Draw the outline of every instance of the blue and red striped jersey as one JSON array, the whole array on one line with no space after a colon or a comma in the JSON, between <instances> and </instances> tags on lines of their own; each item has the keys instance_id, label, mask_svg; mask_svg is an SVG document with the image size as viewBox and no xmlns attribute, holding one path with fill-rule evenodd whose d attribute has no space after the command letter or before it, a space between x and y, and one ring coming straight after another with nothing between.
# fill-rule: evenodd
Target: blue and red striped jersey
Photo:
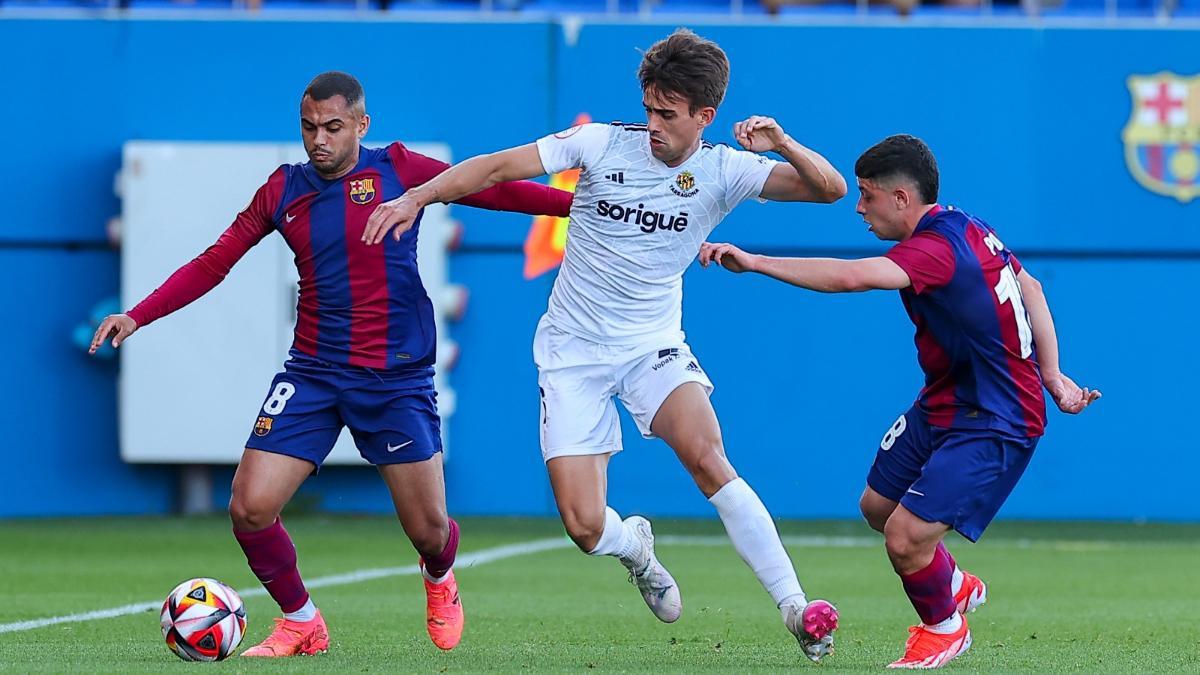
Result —
<instances>
[{"instance_id":1,"label":"blue and red striped jersey","mask_svg":"<svg viewBox=\"0 0 1200 675\"><path fill-rule=\"evenodd\" d=\"M1025 310L1017 277L1022 265L986 223L962 211L935 205L919 222L912 237L894 246L886 255L906 272L913 284L900 292L903 303L916 328L915 338L920 366L925 374L925 383L917 402L931 425L947 428L985 428L1033 438L1043 434L1046 422L1045 402L1029 318Z\"/></svg>"},{"instance_id":2,"label":"blue and red striped jersey","mask_svg":"<svg viewBox=\"0 0 1200 675\"><path fill-rule=\"evenodd\" d=\"M299 297L293 349L335 363L371 368L428 371L436 359L436 337L432 305L418 274L416 244L421 219L396 242L389 234L380 245L368 246L360 240L368 219L377 206L440 174L448 165L394 143L384 148L361 148L358 164L344 177L326 181L307 163L280 166L212 247L181 268L128 313L141 327L190 303L217 285L244 254L271 232L279 231L293 252L299 275ZM573 195L536 183L522 181L500 184L456 202L466 205L539 215L567 216Z\"/></svg>"}]
</instances>

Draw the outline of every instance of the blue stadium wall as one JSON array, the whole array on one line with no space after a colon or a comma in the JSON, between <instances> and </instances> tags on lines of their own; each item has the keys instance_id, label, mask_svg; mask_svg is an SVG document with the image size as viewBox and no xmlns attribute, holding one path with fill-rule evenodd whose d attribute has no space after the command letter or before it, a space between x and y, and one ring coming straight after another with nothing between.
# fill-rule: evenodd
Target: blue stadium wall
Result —
<instances>
[{"instance_id":1,"label":"blue stadium wall","mask_svg":"<svg viewBox=\"0 0 1200 675\"><path fill-rule=\"evenodd\" d=\"M88 359L70 338L95 303L118 292L118 253L106 245L105 222L120 211L112 183L125 140L294 140L298 94L313 73L337 67L363 79L374 120L369 141L445 141L459 158L531 140L588 111L597 120L642 118L635 76L639 52L673 26L585 25L574 43L553 23L460 24L369 22L18 20L0 20L0 63L4 63L6 151L0 231L4 368L0 516L166 513L175 508L177 469L122 464L116 444L116 363ZM1200 74L1195 31L759 26L696 27L722 44L734 60L731 88L709 140L728 141L731 124L749 114L774 114L796 138L824 153L848 177L859 152L888 133L911 132L930 142L942 168L942 200L984 216L1044 283L1057 318L1065 369L1079 381L1105 390L1105 400L1079 418L1052 412L1048 432L1025 478L1003 512L1004 517L1200 520L1200 503L1188 496L1200 463L1190 394L1199 374L1196 279L1200 277L1200 204L1153 194L1130 177L1121 134L1132 110L1127 77L1164 71ZM879 437L912 400L920 384L908 322L894 293L822 297L764 281L693 268L686 274L685 329L717 387L714 398L733 462L779 517L851 517ZM464 352L452 379L460 397L447 476L452 513L551 515L555 513L538 450L536 378L529 345L553 279L522 280L522 249L528 218L459 209L468 230L463 247L452 259L452 276L473 292L468 316L452 329ZM855 256L883 250L854 214L855 191L838 205L745 205L721 226L713 237L772 252ZM712 512L663 444L641 440L625 418L626 452L613 459L610 502L623 511L692 516ZM387 495L372 470L329 469L303 488L310 503L340 511L387 511ZM215 498L227 498L230 468L219 468Z\"/></svg>"}]
</instances>

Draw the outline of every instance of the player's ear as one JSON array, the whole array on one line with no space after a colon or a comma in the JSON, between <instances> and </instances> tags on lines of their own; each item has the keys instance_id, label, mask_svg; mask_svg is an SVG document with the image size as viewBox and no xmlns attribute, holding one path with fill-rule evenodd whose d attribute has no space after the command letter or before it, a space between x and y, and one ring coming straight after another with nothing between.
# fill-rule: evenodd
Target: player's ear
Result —
<instances>
[{"instance_id":1,"label":"player's ear","mask_svg":"<svg viewBox=\"0 0 1200 675\"><path fill-rule=\"evenodd\" d=\"M365 137L370 125L370 115L364 112L359 120L358 125L357 135L359 139Z\"/></svg>"},{"instance_id":2,"label":"player's ear","mask_svg":"<svg viewBox=\"0 0 1200 675\"><path fill-rule=\"evenodd\" d=\"M893 199L898 211L902 211L907 209L911 202L911 196L903 186L898 186L893 189Z\"/></svg>"},{"instance_id":3,"label":"player's ear","mask_svg":"<svg viewBox=\"0 0 1200 675\"><path fill-rule=\"evenodd\" d=\"M716 113L716 109L710 106L700 108L696 115L700 127L704 128L712 124L715 118Z\"/></svg>"}]
</instances>

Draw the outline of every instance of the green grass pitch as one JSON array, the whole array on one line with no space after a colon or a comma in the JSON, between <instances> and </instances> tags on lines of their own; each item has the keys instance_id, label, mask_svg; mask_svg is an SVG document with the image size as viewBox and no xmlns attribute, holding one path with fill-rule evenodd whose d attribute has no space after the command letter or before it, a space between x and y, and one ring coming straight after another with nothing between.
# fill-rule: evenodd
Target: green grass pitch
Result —
<instances>
[{"instance_id":1,"label":"green grass pitch","mask_svg":"<svg viewBox=\"0 0 1200 675\"><path fill-rule=\"evenodd\" d=\"M456 568L468 622L461 646L449 653L438 652L424 633L422 588L418 576L391 576L313 589L313 598L326 616L333 643L328 655L272 661L229 660L214 664L185 664L169 653L160 636L156 611L21 630L4 629L14 623L162 599L176 583L194 576L215 576L238 589L257 588L224 519L213 517L0 521L0 672L247 672L251 671L376 672L698 672L877 671L898 656L914 614L886 560L880 539L859 522L780 522L780 527L807 593L836 602L843 616L835 654L818 667L805 661L765 592L725 540L716 521L657 521L659 556L680 582L685 614L675 625L657 623L615 560L587 558L568 546L556 520L464 519L460 556L533 540L556 539L562 547ZM1000 522L975 546L952 536L948 544L960 563L989 583L989 603L970 617L975 646L948 669L962 671L1200 672L1200 525L1145 525ZM395 521L380 517L300 516L288 520L307 580L373 568L411 567L417 558ZM242 649L265 637L277 608L266 596L247 597L248 633Z\"/></svg>"}]
</instances>

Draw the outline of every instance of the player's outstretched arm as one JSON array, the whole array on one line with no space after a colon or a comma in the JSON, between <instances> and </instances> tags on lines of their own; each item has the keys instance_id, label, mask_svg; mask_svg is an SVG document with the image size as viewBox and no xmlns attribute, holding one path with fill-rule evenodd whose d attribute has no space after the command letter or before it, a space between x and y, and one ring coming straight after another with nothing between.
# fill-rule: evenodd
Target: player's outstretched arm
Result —
<instances>
[{"instance_id":1,"label":"player's outstretched arm","mask_svg":"<svg viewBox=\"0 0 1200 675\"><path fill-rule=\"evenodd\" d=\"M89 354L95 354L105 340L112 338L112 346L116 348L137 330L139 326L127 313L108 315L101 323L95 333L89 349Z\"/></svg>"},{"instance_id":2,"label":"player's outstretched arm","mask_svg":"<svg viewBox=\"0 0 1200 675\"><path fill-rule=\"evenodd\" d=\"M197 257L180 267L162 284L127 313L111 315L103 319L94 336L88 353L94 354L105 340L111 338L113 348L117 347L138 329L191 303L218 285L227 275L235 263L274 229L270 216L283 185L283 174L278 169L256 193L249 204L215 242Z\"/></svg>"},{"instance_id":3,"label":"player's outstretched arm","mask_svg":"<svg viewBox=\"0 0 1200 675\"><path fill-rule=\"evenodd\" d=\"M569 215L573 194L569 192L531 181L510 181L500 183L455 201L456 204L492 210L564 217ZM450 168L449 164L410 150L398 142L389 147L389 154L396 173L403 185L413 187L423 185Z\"/></svg>"},{"instance_id":4,"label":"player's outstretched arm","mask_svg":"<svg viewBox=\"0 0 1200 675\"><path fill-rule=\"evenodd\" d=\"M894 262L884 257L844 260L825 258L782 258L750 254L731 244L704 242L698 259L703 267L716 263L733 272L756 272L799 287L826 293L857 292L879 289L893 290L907 287L912 284L907 274Z\"/></svg>"},{"instance_id":5,"label":"player's outstretched arm","mask_svg":"<svg viewBox=\"0 0 1200 675\"><path fill-rule=\"evenodd\" d=\"M402 196L379 205L371 215L362 236L362 241L370 245L377 244L390 232L397 241L402 234L412 227L421 209L433 202L452 202L502 182L533 178L545 174L536 144L526 145L468 159L454 166L427 182L406 192Z\"/></svg>"},{"instance_id":6,"label":"player's outstretched arm","mask_svg":"<svg viewBox=\"0 0 1200 675\"><path fill-rule=\"evenodd\" d=\"M1055 327L1041 283L1023 268L1018 275L1024 307L1029 317L1040 370L1044 385L1060 409L1068 414L1077 414L1102 396L1100 391L1080 387L1060 370L1058 345Z\"/></svg>"},{"instance_id":7,"label":"player's outstretched arm","mask_svg":"<svg viewBox=\"0 0 1200 675\"><path fill-rule=\"evenodd\" d=\"M759 196L765 199L776 201L795 201L832 203L847 195L847 184L843 176L821 155L797 142L785 132L775 119L762 116L753 116L734 125L734 137L744 149L754 152L776 152L786 159L788 163L774 166Z\"/></svg>"}]
</instances>

